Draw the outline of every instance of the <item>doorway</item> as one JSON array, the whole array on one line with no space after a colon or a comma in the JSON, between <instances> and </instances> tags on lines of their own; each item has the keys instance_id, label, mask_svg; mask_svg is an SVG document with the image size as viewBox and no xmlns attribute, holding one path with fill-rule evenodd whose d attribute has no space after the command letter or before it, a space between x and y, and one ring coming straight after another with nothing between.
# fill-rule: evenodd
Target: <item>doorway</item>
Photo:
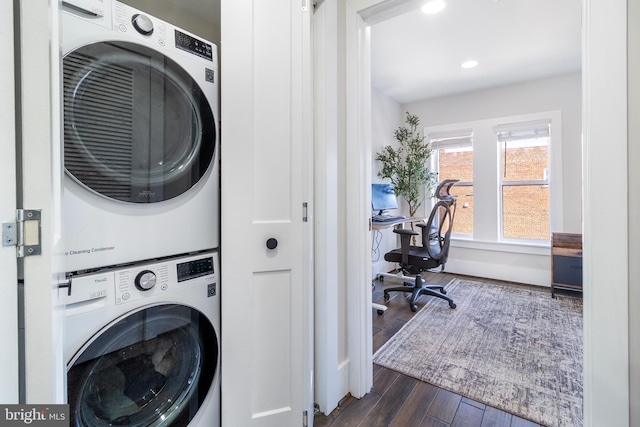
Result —
<instances>
[{"instance_id":1,"label":"doorway","mask_svg":"<svg viewBox=\"0 0 640 427\"><path fill-rule=\"evenodd\" d=\"M585 327L585 425L598 425L598 421L628 426L629 395L628 391L629 349L628 298L629 281L627 274L629 268L626 253L628 238L626 221L615 223L616 230L612 234L610 217L598 207L605 206L612 197L621 202L622 215L626 218L627 147L626 64L627 11L625 1L619 0L605 5L582 1L584 58L583 83L583 192L584 208L585 264L589 266L584 273ZM370 81L367 74L369 33L365 21L374 13L387 14L412 2L352 1L347 8L347 45L358 57L352 58L347 55L347 76L354 76L359 88L348 93L346 117L347 134L358 135L355 145L359 147L349 152L368 152L369 107L366 103L369 99ZM367 207L353 200L353 214L346 219L367 218ZM350 301L349 306L360 310L368 303L364 287L358 299ZM361 170L355 183L348 184L366 189L370 173ZM611 145L597 144L598 135L608 135L607 140L612 141L610 132L618 136ZM613 170L620 185L613 190L609 184L608 191L604 188ZM363 316L355 320L361 333L369 332L367 320ZM608 254L606 248L613 244L621 249L616 255ZM356 262L362 271L368 258L366 254ZM366 352L360 352L364 365L370 364ZM611 285L596 287L594 283L606 283ZM614 412L616 420L607 419ZM617 294L615 299L605 296Z\"/></svg>"}]
</instances>

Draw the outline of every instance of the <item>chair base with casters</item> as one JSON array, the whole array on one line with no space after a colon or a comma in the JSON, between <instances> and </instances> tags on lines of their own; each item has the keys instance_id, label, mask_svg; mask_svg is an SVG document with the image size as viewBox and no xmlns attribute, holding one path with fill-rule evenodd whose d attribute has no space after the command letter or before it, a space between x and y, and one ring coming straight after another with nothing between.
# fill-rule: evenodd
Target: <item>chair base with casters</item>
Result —
<instances>
[{"instance_id":1,"label":"chair base with casters","mask_svg":"<svg viewBox=\"0 0 640 427\"><path fill-rule=\"evenodd\" d=\"M417 306L416 302L420 295L428 295L446 300L449 304L450 308L455 309L456 305L452 299L445 295L446 291L443 286L426 284L424 280L420 274L416 274L415 283L408 282L404 282L404 286L390 288L384 289L384 298L386 302L390 299L389 292L398 291L412 294L409 303L410 307L413 312L417 312Z\"/></svg>"}]
</instances>

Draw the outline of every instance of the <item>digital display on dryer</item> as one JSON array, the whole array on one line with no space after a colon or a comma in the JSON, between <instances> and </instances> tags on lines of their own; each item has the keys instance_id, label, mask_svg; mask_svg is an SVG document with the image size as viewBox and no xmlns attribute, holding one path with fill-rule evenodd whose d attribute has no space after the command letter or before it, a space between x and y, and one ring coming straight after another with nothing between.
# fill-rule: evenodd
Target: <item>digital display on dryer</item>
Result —
<instances>
[{"instance_id":1,"label":"digital display on dryer","mask_svg":"<svg viewBox=\"0 0 640 427\"><path fill-rule=\"evenodd\" d=\"M209 257L210 258L205 258L177 264L177 281L180 282L208 275L214 273L213 258Z\"/></svg>"},{"instance_id":2,"label":"digital display on dryer","mask_svg":"<svg viewBox=\"0 0 640 427\"><path fill-rule=\"evenodd\" d=\"M182 32L175 30L175 41L176 47L182 50L186 51L203 58L213 62L212 45L202 41Z\"/></svg>"}]
</instances>

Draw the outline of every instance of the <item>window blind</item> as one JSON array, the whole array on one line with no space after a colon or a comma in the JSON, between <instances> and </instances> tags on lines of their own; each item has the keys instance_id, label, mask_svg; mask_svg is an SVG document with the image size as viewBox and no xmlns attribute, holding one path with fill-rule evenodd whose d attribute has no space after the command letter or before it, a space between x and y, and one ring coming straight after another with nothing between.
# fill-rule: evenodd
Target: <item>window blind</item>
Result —
<instances>
[{"instance_id":1,"label":"window blind","mask_svg":"<svg viewBox=\"0 0 640 427\"><path fill-rule=\"evenodd\" d=\"M436 149L444 147L467 146L472 145L473 133L473 129L461 129L461 130L438 132L432 132L427 135L433 149Z\"/></svg>"},{"instance_id":2,"label":"window blind","mask_svg":"<svg viewBox=\"0 0 640 427\"><path fill-rule=\"evenodd\" d=\"M546 137L550 136L550 128L551 120L539 120L537 121L505 124L499 125L494 127L494 131L497 136L499 142Z\"/></svg>"}]
</instances>

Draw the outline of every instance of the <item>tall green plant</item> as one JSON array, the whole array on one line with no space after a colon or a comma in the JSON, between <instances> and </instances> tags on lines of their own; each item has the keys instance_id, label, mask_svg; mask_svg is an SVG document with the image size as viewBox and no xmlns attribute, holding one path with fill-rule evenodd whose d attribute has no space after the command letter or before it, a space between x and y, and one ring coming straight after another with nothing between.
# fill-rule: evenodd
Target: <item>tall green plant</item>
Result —
<instances>
[{"instance_id":1,"label":"tall green plant","mask_svg":"<svg viewBox=\"0 0 640 427\"><path fill-rule=\"evenodd\" d=\"M382 168L378 175L383 178L389 178L397 195L405 199L409 207L409 213L412 218L427 196L431 197L437 182L436 174L429 169L429 160L433 151L418 130L419 118L407 112L405 122L407 126L397 128L393 133L400 146L396 149L389 145L385 146L381 152L377 153L376 159L382 163Z\"/></svg>"}]
</instances>

